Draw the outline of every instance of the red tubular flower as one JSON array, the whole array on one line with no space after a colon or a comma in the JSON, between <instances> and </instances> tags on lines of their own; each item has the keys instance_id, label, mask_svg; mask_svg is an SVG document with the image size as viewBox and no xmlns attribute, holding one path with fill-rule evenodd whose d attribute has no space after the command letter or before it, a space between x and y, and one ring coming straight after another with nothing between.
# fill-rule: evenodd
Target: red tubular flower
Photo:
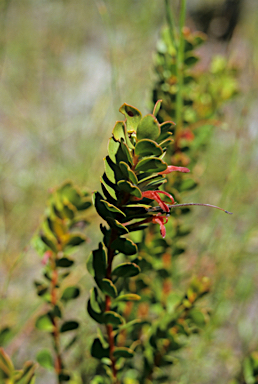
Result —
<instances>
[{"instance_id":1,"label":"red tubular flower","mask_svg":"<svg viewBox=\"0 0 258 384\"><path fill-rule=\"evenodd\" d=\"M142 196L146 198L151 199L157 201L162 210L166 212L169 212L170 210L167 204L162 200L158 194L164 194L169 197L172 202L172 204L174 204L174 200L173 196L168 193L163 191L156 190L154 191L146 191L142 192ZM140 198L137 198L137 200L140 200Z\"/></svg>"},{"instance_id":2,"label":"red tubular flower","mask_svg":"<svg viewBox=\"0 0 258 384\"><path fill-rule=\"evenodd\" d=\"M152 218L152 223L157 224L161 225L160 226L160 231L163 238L165 238L166 232L165 226L164 223L165 225L168 221L168 218L165 216L161 216L161 214L160 214L156 215L156 216Z\"/></svg>"},{"instance_id":3,"label":"red tubular flower","mask_svg":"<svg viewBox=\"0 0 258 384\"><path fill-rule=\"evenodd\" d=\"M168 174L174 171L178 171L180 172L187 173L191 171L187 168L185 167L171 166L173 165L169 166L168 166L166 170L158 173L158 174L162 175L164 174Z\"/></svg>"}]
</instances>

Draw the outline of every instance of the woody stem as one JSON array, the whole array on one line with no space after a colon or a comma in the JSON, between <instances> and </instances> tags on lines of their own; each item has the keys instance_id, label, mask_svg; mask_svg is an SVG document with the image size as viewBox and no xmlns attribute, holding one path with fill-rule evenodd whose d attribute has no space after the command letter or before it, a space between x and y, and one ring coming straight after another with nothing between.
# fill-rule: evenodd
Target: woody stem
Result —
<instances>
[{"instance_id":1,"label":"woody stem","mask_svg":"<svg viewBox=\"0 0 258 384\"><path fill-rule=\"evenodd\" d=\"M111 361L114 380L114 384L118 384L117 377L117 370L115 364L116 362L113 355L115 345L114 338L113 329L112 325L108 324L106 326L106 330L108 339L109 349L109 356ZM111 249L111 244L117 236L117 231L116 231L112 229L109 244L107 248L108 248L108 264L106 274L106 278L111 280L112 267L112 263L114 258L114 250ZM110 311L111 307L111 298L108 294L105 297L105 312Z\"/></svg>"}]
</instances>

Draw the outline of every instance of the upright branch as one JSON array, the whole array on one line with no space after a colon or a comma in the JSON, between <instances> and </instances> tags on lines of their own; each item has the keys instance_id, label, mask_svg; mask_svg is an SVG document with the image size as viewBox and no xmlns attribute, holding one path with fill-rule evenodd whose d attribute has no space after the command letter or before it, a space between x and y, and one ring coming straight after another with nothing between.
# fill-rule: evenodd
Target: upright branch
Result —
<instances>
[{"instance_id":1,"label":"upright branch","mask_svg":"<svg viewBox=\"0 0 258 384\"><path fill-rule=\"evenodd\" d=\"M81 244L85 242L86 237L80 232L76 228L85 224L85 212L91 205L88 198L88 194L82 192L77 188L73 186L70 182L66 182L62 186L51 193L49 200L49 205L47 213L41 225L39 233L35 237L33 241L35 247L42 256L43 271L44 281L35 281L35 285L37 290L37 294L43 299L47 306L47 310L43 314L39 316L36 322L36 327L40 330L50 333L52 338L54 351L53 358L51 352L47 350L40 351L37 357L38 362L44 367L51 369L51 363L46 364L46 360L50 362L54 360L53 365L56 375L58 384L70 380L71 375L65 368L63 356L63 347L67 350L73 343L71 339L67 346L62 347L61 338L62 333L70 331L74 331L79 327L79 323L75 320L63 321L64 307L67 302L78 297L81 289L77 286L67 286L65 279L71 272L71 267L75 261L68 255L77 248Z\"/></svg>"},{"instance_id":2,"label":"upright branch","mask_svg":"<svg viewBox=\"0 0 258 384\"><path fill-rule=\"evenodd\" d=\"M94 204L98 214L105 220L107 227L101 224L100 228L104 239L90 255L87 264L88 269L95 280L97 286L92 289L87 308L90 316L100 324L105 326L106 331L103 335L100 328L98 336L94 339L91 350L92 356L100 360L106 372L112 383L119 383L123 373L122 363L124 359L133 357L137 346L140 342L138 332L128 340L119 335L128 328L133 328L132 322L126 323L124 316L125 302L140 301L141 297L136 293L131 291L127 280L138 275L141 271L137 257L132 263L127 258L124 263L113 266L113 262L116 257L121 263L121 253L126 257L137 255L137 246L127 235L131 232L142 230L151 223L159 225L162 238L166 235L165 225L168 220L167 215L170 210L170 206L175 203L172 195L159 189L166 181L167 174L174 172L188 173L190 169L168 165L163 159L168 147L173 140L171 131L174 127L174 123L170 120L160 124L156 117L162 102L158 100L152 113L142 117L140 111L125 103L119 110L125 117L125 121L116 122L108 146L108 155L104 160L105 171L101 179L102 193L95 192L93 198ZM157 203L161 212L155 212L152 208L153 201ZM165 201L166 198L170 205Z\"/></svg>"},{"instance_id":3,"label":"upright branch","mask_svg":"<svg viewBox=\"0 0 258 384\"><path fill-rule=\"evenodd\" d=\"M176 132L176 140L183 127L183 96L184 74L184 54L185 42L184 33L183 29L185 25L186 9L186 0L181 0L180 16L179 21L179 41L177 53L176 67L177 71L177 84L176 107L176 121L177 125Z\"/></svg>"}]
</instances>

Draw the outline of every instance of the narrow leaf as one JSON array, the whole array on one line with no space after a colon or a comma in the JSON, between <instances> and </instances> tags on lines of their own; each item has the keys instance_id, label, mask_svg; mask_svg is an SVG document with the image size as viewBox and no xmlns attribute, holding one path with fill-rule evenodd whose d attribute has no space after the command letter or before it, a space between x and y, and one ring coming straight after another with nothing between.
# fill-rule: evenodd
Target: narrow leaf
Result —
<instances>
[{"instance_id":1,"label":"narrow leaf","mask_svg":"<svg viewBox=\"0 0 258 384\"><path fill-rule=\"evenodd\" d=\"M78 287L74 286L70 286L65 289L61 297L61 301L62 300L66 302L73 299L77 298L80 294L80 289Z\"/></svg>"},{"instance_id":2,"label":"narrow leaf","mask_svg":"<svg viewBox=\"0 0 258 384\"><path fill-rule=\"evenodd\" d=\"M79 323L76 321L68 321L66 322L61 326L60 331L62 333L74 330L78 328L79 327Z\"/></svg>"},{"instance_id":3,"label":"narrow leaf","mask_svg":"<svg viewBox=\"0 0 258 384\"><path fill-rule=\"evenodd\" d=\"M131 277L138 275L141 271L140 267L137 264L133 263L124 263L119 265L112 271L112 273L113 275L124 278Z\"/></svg>"},{"instance_id":4,"label":"narrow leaf","mask_svg":"<svg viewBox=\"0 0 258 384\"><path fill-rule=\"evenodd\" d=\"M117 290L115 286L111 280L105 278L98 282L98 284L100 288L103 293L108 295L114 298L118 297L117 296Z\"/></svg>"},{"instance_id":5,"label":"narrow leaf","mask_svg":"<svg viewBox=\"0 0 258 384\"><path fill-rule=\"evenodd\" d=\"M104 348L101 341L99 337L94 339L91 349L91 353L92 357L96 358L100 360L103 358L109 358L109 346L108 348Z\"/></svg>"},{"instance_id":6,"label":"narrow leaf","mask_svg":"<svg viewBox=\"0 0 258 384\"><path fill-rule=\"evenodd\" d=\"M165 162L158 158L149 157L145 157L147 158L143 158L137 165L136 164L135 171L141 172L140 171L148 173L159 172L161 172L167 169L167 165Z\"/></svg>"},{"instance_id":7,"label":"narrow leaf","mask_svg":"<svg viewBox=\"0 0 258 384\"><path fill-rule=\"evenodd\" d=\"M121 358L119 357L126 358L132 358L134 355L134 351L131 349L124 347L117 347L114 349L113 356L116 358Z\"/></svg>"},{"instance_id":8,"label":"narrow leaf","mask_svg":"<svg viewBox=\"0 0 258 384\"><path fill-rule=\"evenodd\" d=\"M124 324L125 321L124 320L118 313L111 311L106 311L103 315L104 323L106 324L110 324L116 326L118 326Z\"/></svg>"},{"instance_id":9,"label":"narrow leaf","mask_svg":"<svg viewBox=\"0 0 258 384\"><path fill-rule=\"evenodd\" d=\"M111 245L111 248L117 250L122 253L126 255L133 255L137 253L137 246L132 240L125 238L118 237Z\"/></svg>"}]
</instances>

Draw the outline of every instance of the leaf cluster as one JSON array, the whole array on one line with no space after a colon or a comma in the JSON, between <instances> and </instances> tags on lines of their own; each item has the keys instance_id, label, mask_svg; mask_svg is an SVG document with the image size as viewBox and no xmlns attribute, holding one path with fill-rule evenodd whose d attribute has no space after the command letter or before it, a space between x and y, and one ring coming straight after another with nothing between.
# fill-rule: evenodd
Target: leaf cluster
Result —
<instances>
[{"instance_id":1,"label":"leaf cluster","mask_svg":"<svg viewBox=\"0 0 258 384\"><path fill-rule=\"evenodd\" d=\"M126 332L130 329L139 329L142 325L142 321L135 318L127 323L122 313L128 303L142 300L139 295L131 290L128 282L142 273L138 257L131 262L131 257L135 255L138 249L137 244L129 238L127 234L142 230L156 215L147 211L151 206L151 199L145 197L143 193L157 190L167 180L162 173L168 166L164 159L168 146L172 141L172 134L173 122L166 122L159 124L155 116L158 112L161 103L156 103L153 113L143 117L137 109L125 103L119 110L125 115L125 121L117 121L108 145L108 156L104 159L105 171L101 179L102 195L99 191L94 194L94 205L99 215L104 219L108 226L100 225L103 236L103 242L90 255L86 266L96 282L96 287L92 289L87 307L89 315L100 324L113 327L114 345L111 352L106 338L102 335L95 339L92 346L92 355L100 360L111 359L118 361L133 357L139 334L121 345L118 341L122 332ZM113 258L121 254L126 257L127 261L112 268ZM108 373L108 363L106 367Z\"/></svg>"},{"instance_id":2,"label":"leaf cluster","mask_svg":"<svg viewBox=\"0 0 258 384\"><path fill-rule=\"evenodd\" d=\"M43 350L38 353L37 360L41 366L51 370L55 369L60 382L65 381L69 381L70 375L65 369L62 357L62 352L60 344L60 336L64 333L77 330L79 326L79 322L72 319L68 320L63 320L65 307L68 302L77 298L80 294L80 287L76 286L67 286L65 280L70 274L74 261L73 254L78 248L82 244L87 240L81 230L87 223L85 211L91 206L88 193L81 191L70 182L65 182L62 186L54 190L50 195L48 203L48 208L38 233L33 240L33 244L38 251L43 257L42 261L43 265L43 274L44 280L39 280L35 281L35 285L37 293L47 305L47 310L37 318L35 325L37 329L48 333L52 336L54 351L54 358L49 350ZM77 336L73 334L72 338L63 349L66 350L75 343Z\"/></svg>"},{"instance_id":3,"label":"leaf cluster","mask_svg":"<svg viewBox=\"0 0 258 384\"><path fill-rule=\"evenodd\" d=\"M34 384L35 382L35 376L36 364L33 363L29 361L26 362L21 370L15 370L14 366L10 358L4 351L1 347L0 349L0 382L4 384Z\"/></svg>"}]
</instances>

